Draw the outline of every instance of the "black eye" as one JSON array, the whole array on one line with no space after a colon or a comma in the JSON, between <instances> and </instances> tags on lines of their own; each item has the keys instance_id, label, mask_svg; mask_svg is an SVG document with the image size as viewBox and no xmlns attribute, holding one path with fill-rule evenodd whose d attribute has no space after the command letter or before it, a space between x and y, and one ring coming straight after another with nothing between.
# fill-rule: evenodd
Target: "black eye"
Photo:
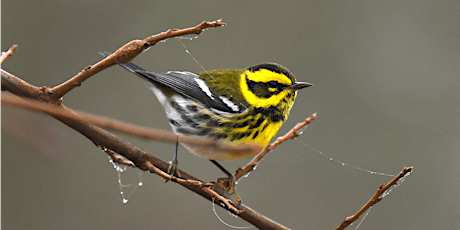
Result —
<instances>
[{"instance_id":1,"label":"black eye","mask_svg":"<svg viewBox=\"0 0 460 230\"><path fill-rule=\"evenodd\" d=\"M280 88L279 85L280 84L274 81L271 81L265 84L269 85L268 86L268 88Z\"/></svg>"}]
</instances>

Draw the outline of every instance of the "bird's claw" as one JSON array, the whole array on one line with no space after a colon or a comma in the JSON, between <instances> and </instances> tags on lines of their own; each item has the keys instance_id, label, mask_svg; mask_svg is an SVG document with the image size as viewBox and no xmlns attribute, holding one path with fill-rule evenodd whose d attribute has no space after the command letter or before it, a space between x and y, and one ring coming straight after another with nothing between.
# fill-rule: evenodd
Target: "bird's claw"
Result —
<instances>
[{"instance_id":1,"label":"bird's claw","mask_svg":"<svg viewBox=\"0 0 460 230\"><path fill-rule=\"evenodd\" d=\"M174 180L174 177L181 177L180 173L177 166L178 166L178 162L175 158L173 161L170 161L168 162L169 166L167 172L171 177L171 181L172 180ZM170 179L165 179L165 183L169 181Z\"/></svg>"},{"instance_id":2,"label":"bird's claw","mask_svg":"<svg viewBox=\"0 0 460 230\"><path fill-rule=\"evenodd\" d=\"M241 199L236 192L236 186L235 179L232 175L232 177L224 178L218 178L215 187L216 192L217 192L222 195L226 198L234 202L235 203L239 204L241 203Z\"/></svg>"}]
</instances>

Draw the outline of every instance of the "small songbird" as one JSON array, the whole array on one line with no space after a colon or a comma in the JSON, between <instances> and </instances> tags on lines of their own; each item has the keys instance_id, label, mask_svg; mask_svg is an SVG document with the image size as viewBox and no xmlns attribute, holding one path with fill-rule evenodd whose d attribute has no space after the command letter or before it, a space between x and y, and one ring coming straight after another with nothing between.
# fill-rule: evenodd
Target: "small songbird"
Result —
<instances>
[{"instance_id":1,"label":"small songbird","mask_svg":"<svg viewBox=\"0 0 460 230\"><path fill-rule=\"evenodd\" d=\"M170 71L166 73L157 73L148 71L133 63L119 65L145 80L163 107L173 132L179 135L210 137L223 140L230 145L247 144L254 144L265 147L277 133L283 123L287 119L296 97L298 90L313 85L306 82L297 82L294 76L287 68L275 63L265 63L251 66L245 69L215 70L196 74L182 71ZM248 157L258 152L240 154L234 153L221 152L211 148L183 145L194 154L213 161L221 161L238 159ZM112 53L103 52L102 56L107 56Z\"/></svg>"}]
</instances>

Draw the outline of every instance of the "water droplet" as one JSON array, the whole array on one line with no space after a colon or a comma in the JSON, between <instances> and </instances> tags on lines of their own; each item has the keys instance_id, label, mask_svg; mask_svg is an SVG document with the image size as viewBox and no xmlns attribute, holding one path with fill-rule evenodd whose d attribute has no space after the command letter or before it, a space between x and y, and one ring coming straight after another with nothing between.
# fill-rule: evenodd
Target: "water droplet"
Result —
<instances>
[{"instance_id":1,"label":"water droplet","mask_svg":"<svg viewBox=\"0 0 460 230\"><path fill-rule=\"evenodd\" d=\"M228 214L233 217L235 218L239 217L238 216L234 214L229 211L228 210Z\"/></svg>"}]
</instances>

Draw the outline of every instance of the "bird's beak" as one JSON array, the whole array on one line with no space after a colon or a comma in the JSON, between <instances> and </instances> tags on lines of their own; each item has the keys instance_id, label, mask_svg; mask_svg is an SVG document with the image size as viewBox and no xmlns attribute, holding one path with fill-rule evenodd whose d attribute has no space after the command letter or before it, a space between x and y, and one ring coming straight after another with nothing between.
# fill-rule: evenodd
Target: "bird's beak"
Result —
<instances>
[{"instance_id":1,"label":"bird's beak","mask_svg":"<svg viewBox=\"0 0 460 230\"><path fill-rule=\"evenodd\" d=\"M303 82L294 82L294 83L286 88L287 89L293 90L297 90L311 86L313 85L311 83Z\"/></svg>"}]
</instances>

